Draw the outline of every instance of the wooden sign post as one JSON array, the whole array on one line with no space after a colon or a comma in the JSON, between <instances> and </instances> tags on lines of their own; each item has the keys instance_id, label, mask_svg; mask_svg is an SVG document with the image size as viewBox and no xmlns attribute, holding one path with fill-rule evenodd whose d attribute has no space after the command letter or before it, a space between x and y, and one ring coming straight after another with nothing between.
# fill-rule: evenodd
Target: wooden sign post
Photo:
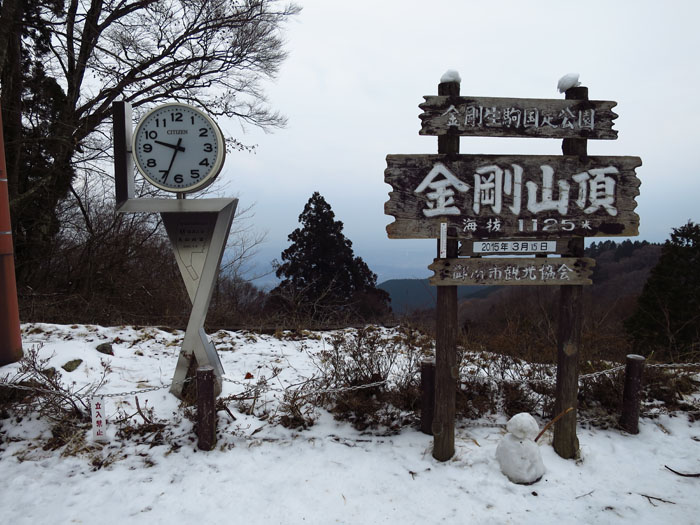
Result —
<instances>
[{"instance_id":1,"label":"wooden sign post","mask_svg":"<svg viewBox=\"0 0 700 525\"><path fill-rule=\"evenodd\" d=\"M616 102L588 100L587 87L567 89L565 100L460 97L460 81L440 82L437 95L424 97L421 135L438 135L438 155L388 155L384 179L392 188L384 212L396 219L386 227L389 238L438 238L438 256L429 268L435 272L430 282L437 286L436 329L435 404L432 429L434 437L433 457L444 462L453 456L456 383L459 369L456 361L457 285L557 285L561 287L555 415L573 408L554 425L554 448L561 457L574 458L578 450L576 435L576 403L578 387L578 363L582 315L582 285L592 284L590 278L595 261L584 257L584 236L638 236L639 216L634 212L640 184L634 169L642 165L638 157L590 157L587 153L587 139L617 139L617 131L612 129ZM487 155L459 155L459 136L563 138L563 156ZM531 258L491 258L484 255L535 255Z\"/></svg>"},{"instance_id":2,"label":"wooden sign post","mask_svg":"<svg viewBox=\"0 0 700 525\"><path fill-rule=\"evenodd\" d=\"M436 353L435 376L435 405L432 429L434 438L433 457L440 461L448 461L454 454L454 430L456 407L456 390L459 371L456 347L458 319L457 285L449 285L437 287L436 316ZM459 135L438 135L438 153L451 156L459 153ZM459 95L460 86L459 82L446 82L438 84L438 95L453 97ZM444 253L445 257L456 257L458 252L458 240L448 237ZM440 243L438 240L438 258L441 254Z\"/></svg>"},{"instance_id":3,"label":"wooden sign post","mask_svg":"<svg viewBox=\"0 0 700 525\"><path fill-rule=\"evenodd\" d=\"M579 443L576 435L578 384L578 357L580 348L583 311L583 287L579 285L560 287L560 298L557 345L557 378L554 411L555 416L564 413L566 414L554 423L553 447L559 456L566 459L573 459L578 455ZM562 153L566 155L578 156L579 159L587 158L587 139L568 138L563 140ZM565 96L568 99L588 100L588 89L584 87L575 87L566 91ZM567 254L576 257L582 257L584 253L584 237L576 237Z\"/></svg>"}]
</instances>

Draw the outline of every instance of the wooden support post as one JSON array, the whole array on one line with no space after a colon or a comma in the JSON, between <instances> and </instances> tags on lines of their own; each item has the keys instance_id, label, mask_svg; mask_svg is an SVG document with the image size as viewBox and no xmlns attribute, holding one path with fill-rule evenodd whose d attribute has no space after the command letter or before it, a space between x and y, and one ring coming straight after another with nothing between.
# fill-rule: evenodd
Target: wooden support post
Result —
<instances>
[{"instance_id":1,"label":"wooden support post","mask_svg":"<svg viewBox=\"0 0 700 525\"><path fill-rule=\"evenodd\" d=\"M560 303L559 314L557 376L556 393L554 412L555 416L570 408L574 408L554 424L553 446L558 455L566 459L576 458L580 446L576 434L578 382L578 358L581 336L583 309L582 301L583 286L578 285L560 286ZM576 155L582 158L587 157L587 139L563 139L562 149L563 155ZM566 255L574 257L584 257L584 241L581 237L570 240L569 251ZM577 87L566 90L565 99L588 100L588 91L587 87Z\"/></svg>"},{"instance_id":2,"label":"wooden support post","mask_svg":"<svg viewBox=\"0 0 700 525\"><path fill-rule=\"evenodd\" d=\"M421 397L422 401L421 406L421 431L425 434L432 435L432 427L434 416L435 390L435 359L427 360L421 362Z\"/></svg>"},{"instance_id":3,"label":"wooden support post","mask_svg":"<svg viewBox=\"0 0 700 525\"><path fill-rule=\"evenodd\" d=\"M15 270L9 198L9 184L6 166L1 111L0 107L0 366L16 362L23 357Z\"/></svg>"},{"instance_id":4,"label":"wooden support post","mask_svg":"<svg viewBox=\"0 0 700 525\"><path fill-rule=\"evenodd\" d=\"M134 198L134 188L133 161L131 156L132 126L132 105L123 101L115 101L112 106L113 116L114 166L115 192L115 197L117 208L129 200Z\"/></svg>"},{"instance_id":5,"label":"wooden support post","mask_svg":"<svg viewBox=\"0 0 700 525\"><path fill-rule=\"evenodd\" d=\"M202 366L197 369L196 377L197 393L197 424L198 448L202 450L212 450L216 443L216 420L215 397L214 387L215 383L215 374L213 366Z\"/></svg>"},{"instance_id":6,"label":"wooden support post","mask_svg":"<svg viewBox=\"0 0 700 525\"><path fill-rule=\"evenodd\" d=\"M456 361L457 307L457 286L437 286L436 322L436 354L435 377L435 408L432 429L433 437L433 457L440 461L448 461L454 454L454 438L456 394L458 367ZM438 154L459 154L459 134L438 136ZM445 82L438 85L438 95L447 96L460 96L460 82ZM449 238L450 232L448 232L447 249L447 258L458 257L458 240ZM438 239L438 258L440 255L440 244Z\"/></svg>"},{"instance_id":7,"label":"wooden support post","mask_svg":"<svg viewBox=\"0 0 700 525\"><path fill-rule=\"evenodd\" d=\"M562 458L571 459L576 457L579 449L579 443L576 435L577 413L578 379L578 355L581 337L582 295L582 286L578 285L571 286L561 286L559 316L557 373L556 394L554 413L555 416L570 408L574 408L555 423L554 428L553 446L555 450ZM583 246L583 239L580 239L581 249Z\"/></svg>"},{"instance_id":8,"label":"wooden support post","mask_svg":"<svg viewBox=\"0 0 700 525\"><path fill-rule=\"evenodd\" d=\"M626 356L626 365L621 418L619 422L621 427L628 432L632 434L638 434L639 430L638 426L641 398L642 377L645 361L645 357L634 354L630 354Z\"/></svg>"}]
</instances>

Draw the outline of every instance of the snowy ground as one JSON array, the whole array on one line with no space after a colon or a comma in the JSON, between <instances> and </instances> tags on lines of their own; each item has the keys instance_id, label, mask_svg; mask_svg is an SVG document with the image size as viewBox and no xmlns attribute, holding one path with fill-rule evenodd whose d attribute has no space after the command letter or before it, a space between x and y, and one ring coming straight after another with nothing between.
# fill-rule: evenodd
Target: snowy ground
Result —
<instances>
[{"instance_id":1,"label":"snowy ground","mask_svg":"<svg viewBox=\"0 0 700 525\"><path fill-rule=\"evenodd\" d=\"M116 439L103 446L95 446L76 456L41 448L51 431L48 423L35 417L16 422L13 418L0 420L0 507L5 522L14 524L209 523L281 524L465 523L521 524L576 523L692 524L700 522L700 478L679 477L663 466L684 472L700 473L700 422L690 423L685 414L642 420L637 437L612 431L580 429L581 461L562 460L554 453L548 433L538 442L547 471L534 486L513 485L500 471L494 454L504 431L505 416L458 424L455 458L442 464L431 457L432 437L408 428L395 435L361 432L323 412L309 430L296 431L230 408L236 419L220 411L218 448L210 452L196 451L191 422L183 416L178 402L165 388L138 396L142 408L153 408L153 416L167 423L170 440L183 444L180 448ZM40 353L57 369L74 358L84 361L73 373L62 372L65 381L79 388L97 381L102 370L97 344L112 341L115 355L108 358L110 371L100 393L119 393L170 384L182 333L124 327L23 325L25 350L41 344ZM228 378L243 384L271 376L274 367L283 369L275 382L281 387L313 374L314 366L310 357L328 346L324 338L289 341L237 332L218 332L214 336ZM109 398L108 414L113 418L120 412L134 414L134 394ZM266 411L274 413L277 394L271 393L261 403ZM241 384L226 381L222 395L235 394L244 388ZM13 375L18 365L0 368L0 377Z\"/></svg>"}]
</instances>

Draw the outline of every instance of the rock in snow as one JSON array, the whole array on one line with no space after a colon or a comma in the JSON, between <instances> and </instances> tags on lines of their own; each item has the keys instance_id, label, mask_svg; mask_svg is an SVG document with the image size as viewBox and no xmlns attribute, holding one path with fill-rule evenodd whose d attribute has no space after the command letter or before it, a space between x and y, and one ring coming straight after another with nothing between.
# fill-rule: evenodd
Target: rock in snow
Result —
<instances>
[{"instance_id":1,"label":"rock in snow","mask_svg":"<svg viewBox=\"0 0 700 525\"><path fill-rule=\"evenodd\" d=\"M560 93L564 93L567 90L571 88L580 86L579 77L579 73L569 73L560 78L558 82L558 89Z\"/></svg>"},{"instance_id":2,"label":"rock in snow","mask_svg":"<svg viewBox=\"0 0 700 525\"><path fill-rule=\"evenodd\" d=\"M520 484L529 484L538 481L546 473L539 448L534 440L537 435L539 428L533 417L527 413L520 413L512 417L507 424L508 432L499 443L496 452L496 456L503 474L507 476L510 481Z\"/></svg>"},{"instance_id":3,"label":"rock in snow","mask_svg":"<svg viewBox=\"0 0 700 525\"><path fill-rule=\"evenodd\" d=\"M447 70L442 76L440 80L440 83L451 82L456 82L461 83L461 78L457 70Z\"/></svg>"}]
</instances>

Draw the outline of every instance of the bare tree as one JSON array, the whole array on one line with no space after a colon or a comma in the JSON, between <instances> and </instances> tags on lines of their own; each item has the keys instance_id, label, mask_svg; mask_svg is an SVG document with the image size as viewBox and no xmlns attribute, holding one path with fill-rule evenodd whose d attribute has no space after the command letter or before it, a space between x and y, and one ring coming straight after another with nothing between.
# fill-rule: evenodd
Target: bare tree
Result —
<instances>
[{"instance_id":1,"label":"bare tree","mask_svg":"<svg viewBox=\"0 0 700 525\"><path fill-rule=\"evenodd\" d=\"M63 198L81 195L75 185L78 172L94 168L109 157L110 144L109 127L112 102L121 99L128 101L137 109L166 101L181 101L197 105L214 115L233 118L242 123L268 128L283 126L286 118L267 106L261 87L262 80L274 78L285 56L280 29L286 20L301 10L296 5L270 0L72 0L46 0L20 3L5 0L0 18L0 26L15 28L0 34L8 49L0 66L2 73L2 107L7 136L13 140L7 152L9 188L20 280L41 259L60 228L58 211ZM49 35L34 46L26 44L28 35ZM227 137L230 147L246 147L233 137Z\"/></svg>"}]
</instances>

